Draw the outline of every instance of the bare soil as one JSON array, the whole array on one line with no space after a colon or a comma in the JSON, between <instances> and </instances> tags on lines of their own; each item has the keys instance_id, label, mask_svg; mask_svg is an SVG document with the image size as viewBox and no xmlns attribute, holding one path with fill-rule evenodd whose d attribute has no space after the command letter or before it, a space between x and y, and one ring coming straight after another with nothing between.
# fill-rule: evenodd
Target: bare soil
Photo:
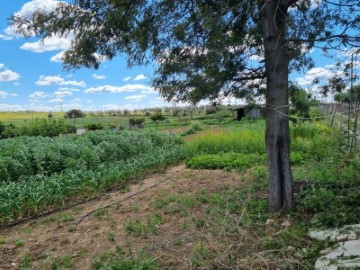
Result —
<instances>
[{"instance_id":1,"label":"bare soil","mask_svg":"<svg viewBox=\"0 0 360 270\"><path fill-rule=\"evenodd\" d=\"M114 252L117 246L128 253L136 254L144 251L160 263L174 269L189 269L191 265L191 258L195 241L193 232L197 229L195 225L187 222L197 214L196 209L192 210L192 215L188 217L177 212L165 214L162 222L155 233L136 235L128 232L125 225L134 220L141 220L146 222L147 218L157 211L156 204L161 197L170 196L190 195L200 190L213 191L221 190L225 186L232 186L247 185L251 179L244 181L238 173L228 172L217 170L191 170L180 164L164 172L152 175L146 178L139 183L131 185L127 191L115 191L100 199L88 202L68 210L12 227L0 230L0 269L20 269L25 257L30 258L31 269L50 269L50 258L60 258L66 256L71 259L72 269L91 269L92 262L105 252ZM101 208L110 205L110 207Z\"/></svg>"}]
</instances>

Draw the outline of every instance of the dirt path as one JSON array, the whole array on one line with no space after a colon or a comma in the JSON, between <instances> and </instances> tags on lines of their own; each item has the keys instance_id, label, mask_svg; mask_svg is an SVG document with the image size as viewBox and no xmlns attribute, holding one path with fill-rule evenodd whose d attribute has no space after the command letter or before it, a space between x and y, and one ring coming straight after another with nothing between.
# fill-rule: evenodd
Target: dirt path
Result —
<instances>
[{"instance_id":1,"label":"dirt path","mask_svg":"<svg viewBox=\"0 0 360 270\"><path fill-rule=\"evenodd\" d=\"M196 229L192 223L186 222L197 215L196 207L192 207L192 213L188 216L181 214L181 209L169 208L168 212L161 212L161 222L152 222L161 204L167 198L187 198L191 200L189 196L200 190L213 191L219 190L227 186L244 185L239 174L229 172L204 170L200 171L190 170L181 165L171 168L162 174L155 174L130 187L126 192L112 192L105 197L59 213L0 231L0 269L19 269L23 266L27 266L33 269L58 269L54 265L67 264L69 269L91 269L92 262L105 252L114 252L117 247L125 251L135 254L145 251L162 264L177 269L188 269L194 240L193 231ZM99 209L86 217L77 226L78 220L95 209ZM104 206L112 204L111 208L100 209ZM147 224L141 228L140 224Z\"/></svg>"}]
</instances>

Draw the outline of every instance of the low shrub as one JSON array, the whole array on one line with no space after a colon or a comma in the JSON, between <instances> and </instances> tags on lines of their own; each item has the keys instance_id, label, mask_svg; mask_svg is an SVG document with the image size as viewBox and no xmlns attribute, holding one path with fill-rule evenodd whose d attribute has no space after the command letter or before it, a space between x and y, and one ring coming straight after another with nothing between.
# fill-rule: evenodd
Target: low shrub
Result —
<instances>
[{"instance_id":1,"label":"low shrub","mask_svg":"<svg viewBox=\"0 0 360 270\"><path fill-rule=\"evenodd\" d=\"M104 126L102 124L98 123L91 123L84 126L84 127L89 130L103 130L104 128Z\"/></svg>"}]
</instances>

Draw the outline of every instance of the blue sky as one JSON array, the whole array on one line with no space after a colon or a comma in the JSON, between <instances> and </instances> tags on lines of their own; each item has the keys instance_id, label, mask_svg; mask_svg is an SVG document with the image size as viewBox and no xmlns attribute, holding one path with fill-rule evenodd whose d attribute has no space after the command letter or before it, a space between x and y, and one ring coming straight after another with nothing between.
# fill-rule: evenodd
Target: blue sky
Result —
<instances>
[{"instance_id":1,"label":"blue sky","mask_svg":"<svg viewBox=\"0 0 360 270\"><path fill-rule=\"evenodd\" d=\"M118 57L110 61L104 61L98 70L82 69L69 72L62 71L61 54L69 45L69 40L65 38L53 38L42 43L36 38L25 39L16 35L12 29L8 27L8 19L12 13L20 11L24 14L30 14L36 5L42 7L50 7L56 5L57 0L0 0L0 111L34 110L39 111L60 111L60 103L64 111L75 108L87 111L91 110L134 109L149 107L161 107L167 105L173 105L164 102L149 84L153 73L153 66L139 67L128 69L125 58ZM317 64L315 69L308 71L303 74L292 74L291 78L306 88L310 88L310 82L317 76L326 80L331 74L331 61L321 56L320 50L315 50L311 52Z\"/></svg>"}]
</instances>

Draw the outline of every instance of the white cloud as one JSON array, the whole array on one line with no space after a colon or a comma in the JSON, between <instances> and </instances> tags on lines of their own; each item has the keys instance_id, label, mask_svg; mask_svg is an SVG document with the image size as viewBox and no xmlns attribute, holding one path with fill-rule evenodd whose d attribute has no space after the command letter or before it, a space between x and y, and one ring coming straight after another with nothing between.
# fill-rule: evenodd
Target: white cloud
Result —
<instances>
[{"instance_id":1,"label":"white cloud","mask_svg":"<svg viewBox=\"0 0 360 270\"><path fill-rule=\"evenodd\" d=\"M153 88L145 85L139 84L129 84L122 86L118 86L104 85L102 86L89 88L84 91L86 93L120 93L127 92L146 91L153 91Z\"/></svg>"},{"instance_id":2,"label":"white cloud","mask_svg":"<svg viewBox=\"0 0 360 270\"><path fill-rule=\"evenodd\" d=\"M102 106L102 109L106 111L111 110L120 110L122 109L120 105L114 104L106 104Z\"/></svg>"},{"instance_id":3,"label":"white cloud","mask_svg":"<svg viewBox=\"0 0 360 270\"><path fill-rule=\"evenodd\" d=\"M36 53L40 53L48 51L60 50L64 50L69 48L71 43L71 39L66 37L57 37L53 37L44 39L36 42L31 42L33 43L27 42L25 43L20 47L21 49L31 51Z\"/></svg>"},{"instance_id":4,"label":"white cloud","mask_svg":"<svg viewBox=\"0 0 360 270\"><path fill-rule=\"evenodd\" d=\"M0 98L6 98L8 95L8 93L4 91L0 91Z\"/></svg>"},{"instance_id":5,"label":"white cloud","mask_svg":"<svg viewBox=\"0 0 360 270\"><path fill-rule=\"evenodd\" d=\"M123 78L123 81L127 81L131 80L132 77L128 76L128 77Z\"/></svg>"},{"instance_id":6,"label":"white cloud","mask_svg":"<svg viewBox=\"0 0 360 270\"><path fill-rule=\"evenodd\" d=\"M63 62L63 58L65 51L62 51L58 53L50 58L51 63L52 62L56 62L61 63Z\"/></svg>"},{"instance_id":7,"label":"white cloud","mask_svg":"<svg viewBox=\"0 0 360 270\"><path fill-rule=\"evenodd\" d=\"M0 72L0 82L16 81L17 80L20 78L20 75L17 73L13 71L6 69L8 70L6 70L2 72Z\"/></svg>"},{"instance_id":8,"label":"white cloud","mask_svg":"<svg viewBox=\"0 0 360 270\"><path fill-rule=\"evenodd\" d=\"M4 64L0 63L0 69L4 68L6 66Z\"/></svg>"},{"instance_id":9,"label":"white cloud","mask_svg":"<svg viewBox=\"0 0 360 270\"><path fill-rule=\"evenodd\" d=\"M38 82L37 80L36 85L42 86L59 85L69 85L76 86L85 87L86 85L84 81L77 81L71 80L67 81L63 78L59 76L46 76L42 75L41 77L40 75Z\"/></svg>"},{"instance_id":10,"label":"white cloud","mask_svg":"<svg viewBox=\"0 0 360 270\"><path fill-rule=\"evenodd\" d=\"M0 104L1 111L22 111L26 110L21 106L23 105L16 105L4 104Z\"/></svg>"},{"instance_id":11,"label":"white cloud","mask_svg":"<svg viewBox=\"0 0 360 270\"><path fill-rule=\"evenodd\" d=\"M53 0L33 0L24 4L19 11L13 15L21 17L25 19L30 19L33 14L36 10L40 10L42 11L49 12L55 9L58 4L62 2L59 1ZM11 26L9 26L5 29L5 33L10 36L19 36L16 32L15 28Z\"/></svg>"},{"instance_id":12,"label":"white cloud","mask_svg":"<svg viewBox=\"0 0 360 270\"><path fill-rule=\"evenodd\" d=\"M300 85L306 85L310 84L316 79L322 80L330 78L333 74L334 73L330 70L322 67L316 67L318 68L314 68L310 69L306 74L305 77L300 77L296 79L297 83Z\"/></svg>"},{"instance_id":13,"label":"white cloud","mask_svg":"<svg viewBox=\"0 0 360 270\"><path fill-rule=\"evenodd\" d=\"M124 98L127 100L131 100L137 102L141 101L142 100L148 96L145 95L131 95L133 96L128 96Z\"/></svg>"},{"instance_id":14,"label":"white cloud","mask_svg":"<svg viewBox=\"0 0 360 270\"><path fill-rule=\"evenodd\" d=\"M15 93L11 93L10 96L15 97L17 97L19 95Z\"/></svg>"},{"instance_id":15,"label":"white cloud","mask_svg":"<svg viewBox=\"0 0 360 270\"><path fill-rule=\"evenodd\" d=\"M80 90L76 88L62 87L58 88L59 91L68 91L75 92L79 92Z\"/></svg>"},{"instance_id":16,"label":"white cloud","mask_svg":"<svg viewBox=\"0 0 360 270\"><path fill-rule=\"evenodd\" d=\"M62 107L64 111L67 111L73 109L81 109L82 105L81 107L81 104L75 103L64 103L66 104L62 104Z\"/></svg>"},{"instance_id":17,"label":"white cloud","mask_svg":"<svg viewBox=\"0 0 360 270\"><path fill-rule=\"evenodd\" d=\"M105 77L107 76L103 75L92 74L92 77L95 79L102 80L107 78Z\"/></svg>"},{"instance_id":18,"label":"white cloud","mask_svg":"<svg viewBox=\"0 0 360 270\"><path fill-rule=\"evenodd\" d=\"M87 100L87 103L93 103L93 100Z\"/></svg>"},{"instance_id":19,"label":"white cloud","mask_svg":"<svg viewBox=\"0 0 360 270\"><path fill-rule=\"evenodd\" d=\"M40 91L36 91L34 92L30 95L28 96L31 98L37 99L38 98L46 98L50 96L44 92Z\"/></svg>"},{"instance_id":20,"label":"white cloud","mask_svg":"<svg viewBox=\"0 0 360 270\"><path fill-rule=\"evenodd\" d=\"M55 98L55 99L48 100L49 103L58 103L63 102L63 100L59 98Z\"/></svg>"},{"instance_id":21,"label":"white cloud","mask_svg":"<svg viewBox=\"0 0 360 270\"><path fill-rule=\"evenodd\" d=\"M31 104L31 107L30 105L31 110L38 111L53 111L54 108L50 106L41 104Z\"/></svg>"},{"instance_id":22,"label":"white cloud","mask_svg":"<svg viewBox=\"0 0 360 270\"><path fill-rule=\"evenodd\" d=\"M62 98L66 96L72 96L73 93L70 91L56 91L52 94L57 98Z\"/></svg>"},{"instance_id":23,"label":"white cloud","mask_svg":"<svg viewBox=\"0 0 360 270\"><path fill-rule=\"evenodd\" d=\"M76 98L69 101L72 103L80 103L83 101L79 98Z\"/></svg>"},{"instance_id":24,"label":"white cloud","mask_svg":"<svg viewBox=\"0 0 360 270\"><path fill-rule=\"evenodd\" d=\"M13 38L13 37L6 35L4 35L0 34L0 39L5 40L12 40Z\"/></svg>"},{"instance_id":25,"label":"white cloud","mask_svg":"<svg viewBox=\"0 0 360 270\"><path fill-rule=\"evenodd\" d=\"M142 80L148 78L143 74L139 74L141 75L137 75L134 79L134 81L137 81Z\"/></svg>"}]
</instances>

